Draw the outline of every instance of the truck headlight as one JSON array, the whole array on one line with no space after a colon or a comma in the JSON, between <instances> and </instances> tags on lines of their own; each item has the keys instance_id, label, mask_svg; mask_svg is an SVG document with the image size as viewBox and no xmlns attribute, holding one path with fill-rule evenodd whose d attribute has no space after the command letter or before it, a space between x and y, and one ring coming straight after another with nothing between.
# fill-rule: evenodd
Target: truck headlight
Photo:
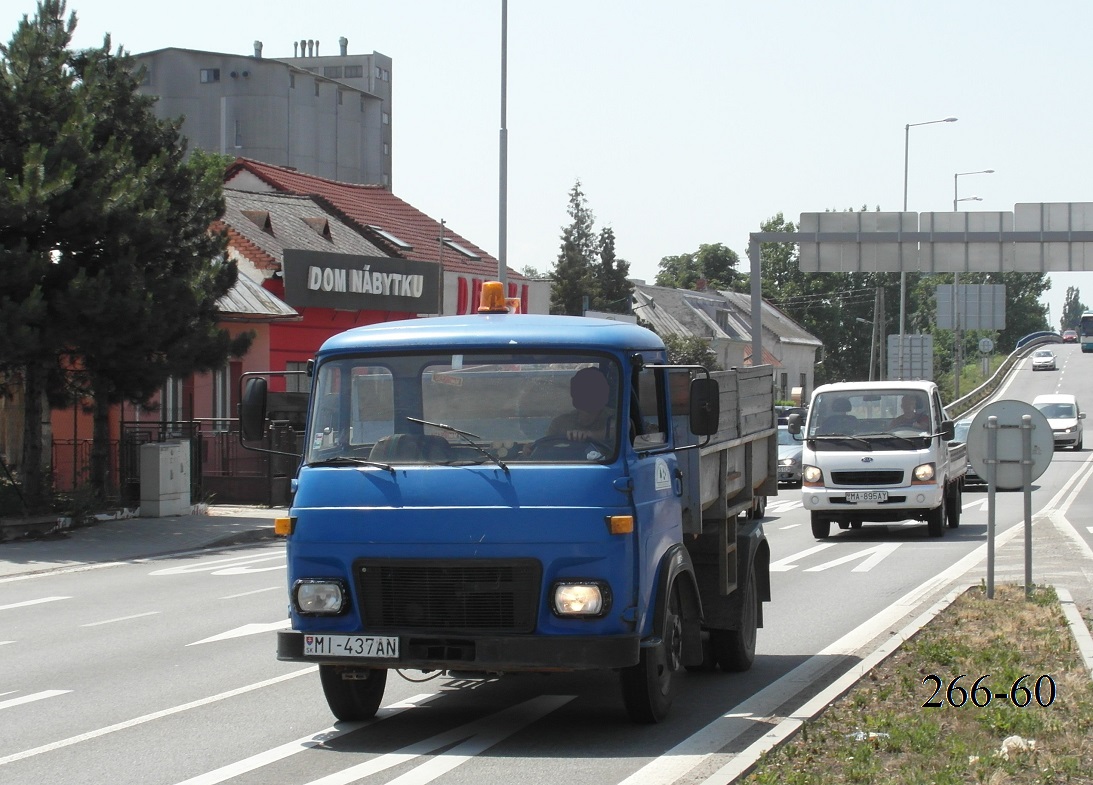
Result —
<instances>
[{"instance_id":1,"label":"truck headlight","mask_svg":"<svg viewBox=\"0 0 1093 785\"><path fill-rule=\"evenodd\" d=\"M332 580L299 580L294 583L292 594L293 604L299 613L305 615L337 615L342 613L346 610L348 593L343 581L336 579Z\"/></svg>"},{"instance_id":2,"label":"truck headlight","mask_svg":"<svg viewBox=\"0 0 1093 785\"><path fill-rule=\"evenodd\" d=\"M823 471L818 467L810 465L804 465L802 468L802 479L805 484L815 485L815 484L823 484Z\"/></svg>"},{"instance_id":3,"label":"truck headlight","mask_svg":"<svg viewBox=\"0 0 1093 785\"><path fill-rule=\"evenodd\" d=\"M934 463L926 463L915 467L912 473L912 484L921 483L929 483L934 481L936 474L936 468Z\"/></svg>"},{"instance_id":4,"label":"truck headlight","mask_svg":"<svg viewBox=\"0 0 1093 785\"><path fill-rule=\"evenodd\" d=\"M611 594L607 585L597 581L571 581L554 583L552 609L556 615L566 617L596 617L605 615L610 608Z\"/></svg>"}]
</instances>

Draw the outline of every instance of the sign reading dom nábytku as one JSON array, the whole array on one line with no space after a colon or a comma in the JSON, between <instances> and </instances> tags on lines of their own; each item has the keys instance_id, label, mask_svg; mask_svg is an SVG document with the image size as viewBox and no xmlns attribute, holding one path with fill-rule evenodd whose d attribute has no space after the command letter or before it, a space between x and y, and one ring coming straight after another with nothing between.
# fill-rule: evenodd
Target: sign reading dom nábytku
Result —
<instances>
[{"instance_id":1,"label":"sign reading dom n\u00e1bytku","mask_svg":"<svg viewBox=\"0 0 1093 785\"><path fill-rule=\"evenodd\" d=\"M440 312L440 266L435 263L387 257L369 257L285 248L283 270L286 303L294 307L317 307L351 311L364 310L397 311L432 314Z\"/></svg>"}]
</instances>

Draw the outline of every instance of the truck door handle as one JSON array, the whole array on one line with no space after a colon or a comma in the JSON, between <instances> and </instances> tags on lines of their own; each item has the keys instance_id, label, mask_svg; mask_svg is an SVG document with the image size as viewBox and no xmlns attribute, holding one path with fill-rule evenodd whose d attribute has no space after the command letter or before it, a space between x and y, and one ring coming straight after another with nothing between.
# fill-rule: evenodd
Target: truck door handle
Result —
<instances>
[{"instance_id":1,"label":"truck door handle","mask_svg":"<svg viewBox=\"0 0 1093 785\"><path fill-rule=\"evenodd\" d=\"M673 483L673 490L677 496L683 496L683 473L681 469L677 467L674 472Z\"/></svg>"}]
</instances>

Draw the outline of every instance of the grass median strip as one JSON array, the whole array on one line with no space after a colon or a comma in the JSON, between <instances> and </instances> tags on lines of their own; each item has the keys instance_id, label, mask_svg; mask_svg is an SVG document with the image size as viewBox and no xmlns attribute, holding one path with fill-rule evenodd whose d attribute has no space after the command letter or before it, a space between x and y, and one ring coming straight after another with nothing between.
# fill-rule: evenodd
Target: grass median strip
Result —
<instances>
[{"instance_id":1,"label":"grass median strip","mask_svg":"<svg viewBox=\"0 0 1093 785\"><path fill-rule=\"evenodd\" d=\"M807 722L793 738L764 756L742 781L754 784L804 785L813 783L986 784L1093 783L1093 680L1084 666L1054 590L1037 586L1027 600L1022 586L997 586L994 599L987 600L983 586L971 588L814 720Z\"/></svg>"}]
</instances>

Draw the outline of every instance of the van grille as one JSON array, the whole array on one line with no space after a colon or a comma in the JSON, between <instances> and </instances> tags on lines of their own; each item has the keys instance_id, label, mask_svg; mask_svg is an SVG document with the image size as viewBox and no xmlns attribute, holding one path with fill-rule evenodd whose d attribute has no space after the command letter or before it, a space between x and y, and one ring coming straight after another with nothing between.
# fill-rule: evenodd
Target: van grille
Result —
<instances>
[{"instance_id":1,"label":"van grille","mask_svg":"<svg viewBox=\"0 0 1093 785\"><path fill-rule=\"evenodd\" d=\"M860 486L901 485L903 481L903 472L899 470L882 470L878 471L842 471L832 472L832 482L839 486Z\"/></svg>"},{"instance_id":2,"label":"van grille","mask_svg":"<svg viewBox=\"0 0 1093 785\"><path fill-rule=\"evenodd\" d=\"M362 559L354 563L363 623L368 630L394 630L409 632L486 630L505 633L529 633L535 629L542 571L539 561L528 559L512 560L386 560Z\"/></svg>"}]
</instances>

